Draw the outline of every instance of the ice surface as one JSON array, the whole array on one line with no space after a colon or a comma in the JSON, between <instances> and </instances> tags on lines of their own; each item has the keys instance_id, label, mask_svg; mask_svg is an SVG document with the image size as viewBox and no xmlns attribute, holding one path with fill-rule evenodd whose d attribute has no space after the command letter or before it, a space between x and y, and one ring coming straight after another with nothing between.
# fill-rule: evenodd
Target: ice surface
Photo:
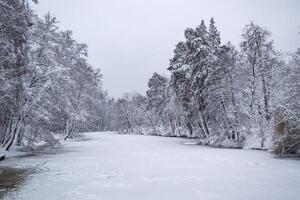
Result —
<instances>
[{"instance_id":1,"label":"ice surface","mask_svg":"<svg viewBox=\"0 0 300 200\"><path fill-rule=\"evenodd\" d=\"M211 200L219 199L224 200L278 200L298 200L300 196L300 160L277 159L271 153L260 151L228 149L217 149L191 145L191 141L187 139L131 135L121 135L106 133L86 133L88 140L80 141L71 141L63 144L66 151L55 154L47 154L34 157L25 157L21 159L9 158L0 164L5 165L17 166L25 168L37 168L37 172L32 174L27 180L25 184L16 191L9 193L6 199L31 200L126 200Z\"/></svg>"}]
</instances>

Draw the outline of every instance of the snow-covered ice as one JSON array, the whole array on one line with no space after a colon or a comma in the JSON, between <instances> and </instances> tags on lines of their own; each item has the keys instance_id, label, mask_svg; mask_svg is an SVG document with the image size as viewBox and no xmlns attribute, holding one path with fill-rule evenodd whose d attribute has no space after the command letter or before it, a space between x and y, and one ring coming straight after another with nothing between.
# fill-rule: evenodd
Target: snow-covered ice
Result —
<instances>
[{"instance_id":1,"label":"snow-covered ice","mask_svg":"<svg viewBox=\"0 0 300 200\"><path fill-rule=\"evenodd\" d=\"M224 200L261 200L298 200L300 196L300 161L296 160L275 158L271 153L260 151L209 148L190 144L189 139L130 135L122 135L107 133L86 133L87 140L65 142L64 147L65 151L57 154L46 154L33 157L25 157L21 159L9 158L0 164L2 166L18 166L22 168L38 168L37 172L31 174L23 185L16 191L9 193L6 199L31 200L123 200L211 200L219 199Z\"/></svg>"}]
</instances>

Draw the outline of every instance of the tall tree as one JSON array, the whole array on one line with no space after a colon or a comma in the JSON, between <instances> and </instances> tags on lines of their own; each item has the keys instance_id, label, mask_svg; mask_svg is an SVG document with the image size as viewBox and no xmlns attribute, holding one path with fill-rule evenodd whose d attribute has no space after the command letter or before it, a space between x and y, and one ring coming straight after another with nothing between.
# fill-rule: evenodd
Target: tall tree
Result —
<instances>
[{"instance_id":1,"label":"tall tree","mask_svg":"<svg viewBox=\"0 0 300 200\"><path fill-rule=\"evenodd\" d=\"M242 35L243 39L241 43L241 51L243 58L243 64L244 68L247 72L249 74L247 78L249 80L248 84L249 104L249 111L252 121L252 123L257 125L260 130L258 131L262 139L261 142L261 146L263 147L267 136L265 134L265 126L267 126L271 118L271 108L270 103L271 89L272 73L272 69L276 60L276 54L273 46L273 42L270 38L271 33L267 30L253 23L251 23L245 27Z\"/></svg>"}]
</instances>

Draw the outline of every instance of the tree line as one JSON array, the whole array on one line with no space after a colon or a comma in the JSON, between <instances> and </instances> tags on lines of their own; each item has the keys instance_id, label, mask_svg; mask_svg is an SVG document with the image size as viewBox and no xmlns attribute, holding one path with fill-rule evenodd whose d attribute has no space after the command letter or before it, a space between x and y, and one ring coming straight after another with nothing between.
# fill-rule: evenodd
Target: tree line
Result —
<instances>
[{"instance_id":1,"label":"tree line","mask_svg":"<svg viewBox=\"0 0 300 200\"><path fill-rule=\"evenodd\" d=\"M205 145L241 148L276 149L278 153L293 152L299 148L300 140L299 122L300 112L300 48L294 54L286 56L275 50L270 31L252 22L245 26L243 30L240 44L237 48L229 42L222 45L220 33L216 26L213 17L207 27L203 19L200 25L195 28L187 28L184 32L185 40L178 43L175 48L168 69L171 73L171 78L155 73L149 80L146 95L134 93L126 94L121 98L107 102L111 120L108 126L110 130L116 130L123 133L130 133L182 137L194 137L199 138L200 143ZM282 118L276 120L276 113Z\"/></svg>"},{"instance_id":2,"label":"tree line","mask_svg":"<svg viewBox=\"0 0 300 200\"><path fill-rule=\"evenodd\" d=\"M102 76L99 70L95 70L87 61L88 52L87 45L76 42L71 31L63 31L59 29L57 19L48 13L44 18L40 18L32 11L28 2L24 0L0 0L0 115L0 136L1 160L5 157L4 152L9 150L13 146L27 146L32 147L36 144L45 142L52 145L59 142L57 134L65 139L73 137L74 132L99 130L103 128L102 112L106 94L102 88Z\"/></svg>"},{"instance_id":3,"label":"tree line","mask_svg":"<svg viewBox=\"0 0 300 200\"><path fill-rule=\"evenodd\" d=\"M175 47L173 56L167 69L171 74L170 78L156 73L149 79L147 94L129 93L118 99L109 98L102 86L102 74L88 63L87 58L88 54L87 45L77 42L72 36L72 32L59 30L57 19L49 14L42 18L38 17L32 10L27 0L0 0L0 151L0 159L5 159L5 152L16 146L33 148L41 144L54 146L62 139L74 138L78 132L99 131L114 131L130 134L145 134L174 137L187 137L198 138L201 145L243 148L275 149L278 153L291 152L299 149L300 139L299 127L300 107L300 49L290 55L286 56L275 50L270 31L254 23L247 24L242 32L241 42L238 48L230 43L221 44L221 36L212 17L207 27L203 19L197 28L187 28L184 32L185 40L178 43Z\"/></svg>"}]
</instances>

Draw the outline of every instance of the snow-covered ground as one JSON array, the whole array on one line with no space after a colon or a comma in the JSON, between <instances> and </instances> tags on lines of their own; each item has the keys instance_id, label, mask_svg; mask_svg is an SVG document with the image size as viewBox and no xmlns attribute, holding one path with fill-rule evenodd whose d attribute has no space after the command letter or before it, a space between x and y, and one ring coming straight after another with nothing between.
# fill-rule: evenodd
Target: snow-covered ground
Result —
<instances>
[{"instance_id":1,"label":"snow-covered ground","mask_svg":"<svg viewBox=\"0 0 300 200\"><path fill-rule=\"evenodd\" d=\"M300 200L300 160L278 159L268 152L227 149L217 149L191 145L190 140L185 139L130 135L121 135L105 133L88 133L87 135L88 140L67 142L64 146L65 151L55 154L48 154L31 157L25 157L21 159L9 158L0 164L1 165L17 166L23 168L38 168L35 173L31 174L23 185L16 191L9 193L6 199L31 200L111 200L211 200L219 199L224 200L251 200Z\"/></svg>"}]
</instances>

